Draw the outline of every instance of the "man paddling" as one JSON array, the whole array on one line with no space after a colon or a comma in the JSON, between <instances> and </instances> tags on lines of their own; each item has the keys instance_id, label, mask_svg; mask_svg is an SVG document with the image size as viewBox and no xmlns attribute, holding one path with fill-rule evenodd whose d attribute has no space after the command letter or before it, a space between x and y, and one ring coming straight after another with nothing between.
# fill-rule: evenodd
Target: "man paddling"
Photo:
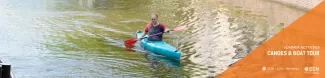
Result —
<instances>
[{"instance_id":1,"label":"man paddling","mask_svg":"<svg viewBox=\"0 0 325 78\"><path fill-rule=\"evenodd\" d=\"M151 41L162 41L163 35L163 34L165 31L165 29L167 33L168 32L171 30L167 30L165 25L158 23L158 15L156 14L152 14L151 17L151 23L147 24L144 30L145 31L143 35L142 33L142 36L139 38L137 39L139 40L143 39L144 36L148 34L148 40Z\"/></svg>"}]
</instances>

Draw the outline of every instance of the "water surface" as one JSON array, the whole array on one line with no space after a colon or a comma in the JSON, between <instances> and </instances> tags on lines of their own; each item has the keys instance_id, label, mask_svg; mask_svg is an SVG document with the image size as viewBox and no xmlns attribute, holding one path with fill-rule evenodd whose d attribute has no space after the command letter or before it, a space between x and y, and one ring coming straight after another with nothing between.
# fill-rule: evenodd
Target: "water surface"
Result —
<instances>
[{"instance_id":1,"label":"water surface","mask_svg":"<svg viewBox=\"0 0 325 78\"><path fill-rule=\"evenodd\" d=\"M184 78L193 77L197 78L214 77L224 71L228 66L247 54L274 34L303 14L305 12L293 8L262 0L255 0L267 5L259 8L249 5L245 1L239 2L232 1L214 0L198 1L200 0L100 0L35 0L31 1L13 0L0 0L0 59L11 64L15 76L19 78L52 77L66 77L70 78L83 77L91 77L98 78L102 77L135 78L153 78L157 77L166 78ZM183 31L166 34L164 40L173 46L177 47L183 54L180 63L171 62L154 54L149 54L138 47L136 52L126 51L123 45L124 40L135 37L134 35L137 30L143 30L145 24L150 23L150 13L155 13L159 14L159 21L171 28L181 25L185 25L188 27ZM281 13L292 13L291 16L283 17ZM282 12L277 12L277 10L286 10Z\"/></svg>"}]
</instances>

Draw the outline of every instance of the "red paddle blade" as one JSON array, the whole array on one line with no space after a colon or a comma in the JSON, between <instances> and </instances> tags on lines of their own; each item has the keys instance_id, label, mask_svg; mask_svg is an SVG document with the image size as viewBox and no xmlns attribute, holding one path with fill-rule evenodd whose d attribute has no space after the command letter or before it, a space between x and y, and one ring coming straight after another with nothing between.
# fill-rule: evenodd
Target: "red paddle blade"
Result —
<instances>
[{"instance_id":1,"label":"red paddle blade","mask_svg":"<svg viewBox=\"0 0 325 78\"><path fill-rule=\"evenodd\" d=\"M186 26L179 26L174 28L173 27L173 31L178 31L182 30L186 28Z\"/></svg>"},{"instance_id":2,"label":"red paddle blade","mask_svg":"<svg viewBox=\"0 0 325 78\"><path fill-rule=\"evenodd\" d=\"M124 41L124 45L128 48L133 48L135 46L133 46L137 41L137 39L129 39Z\"/></svg>"}]
</instances>

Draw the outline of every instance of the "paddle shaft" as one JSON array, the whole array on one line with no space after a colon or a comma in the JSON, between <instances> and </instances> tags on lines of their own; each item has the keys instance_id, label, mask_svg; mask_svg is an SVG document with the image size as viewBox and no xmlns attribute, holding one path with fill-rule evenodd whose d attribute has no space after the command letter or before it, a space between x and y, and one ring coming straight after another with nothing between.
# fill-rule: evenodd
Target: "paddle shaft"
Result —
<instances>
[{"instance_id":1,"label":"paddle shaft","mask_svg":"<svg viewBox=\"0 0 325 78\"><path fill-rule=\"evenodd\" d=\"M136 43L139 39L127 39L129 40L125 40L124 43L126 47L131 46ZM186 26L179 26L174 28L171 30L166 31L169 33L168 31L178 31L182 30L186 28ZM161 33L152 34L154 35L149 35L146 37L142 37L141 39L153 36L165 33L163 32L159 32Z\"/></svg>"},{"instance_id":2,"label":"paddle shaft","mask_svg":"<svg viewBox=\"0 0 325 78\"><path fill-rule=\"evenodd\" d=\"M162 32L158 33L152 35L148 35L147 37L154 36L162 34Z\"/></svg>"},{"instance_id":3,"label":"paddle shaft","mask_svg":"<svg viewBox=\"0 0 325 78\"><path fill-rule=\"evenodd\" d=\"M157 33L152 35L148 35L147 37L159 35L163 33L163 32L159 32L161 33ZM172 31L174 30L169 30ZM164 33L165 33L166 32L164 32Z\"/></svg>"}]
</instances>

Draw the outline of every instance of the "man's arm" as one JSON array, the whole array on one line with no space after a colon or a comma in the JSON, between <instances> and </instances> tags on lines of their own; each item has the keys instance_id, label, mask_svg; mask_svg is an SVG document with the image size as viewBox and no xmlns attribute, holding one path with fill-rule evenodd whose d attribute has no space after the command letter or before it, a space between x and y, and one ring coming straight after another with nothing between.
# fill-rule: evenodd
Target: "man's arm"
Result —
<instances>
[{"instance_id":1,"label":"man's arm","mask_svg":"<svg viewBox=\"0 0 325 78\"><path fill-rule=\"evenodd\" d=\"M142 38L148 33L146 31L145 31L140 38Z\"/></svg>"},{"instance_id":2,"label":"man's arm","mask_svg":"<svg viewBox=\"0 0 325 78\"><path fill-rule=\"evenodd\" d=\"M173 31L169 29L164 25L163 25L164 33L169 33L171 31Z\"/></svg>"},{"instance_id":3,"label":"man's arm","mask_svg":"<svg viewBox=\"0 0 325 78\"><path fill-rule=\"evenodd\" d=\"M147 24L145 27L144 32L142 35L141 37L140 35L140 39L141 39L146 35L147 35L150 25L151 24Z\"/></svg>"},{"instance_id":4,"label":"man's arm","mask_svg":"<svg viewBox=\"0 0 325 78\"><path fill-rule=\"evenodd\" d=\"M167 29L163 32L166 33L168 33L173 30Z\"/></svg>"}]
</instances>

